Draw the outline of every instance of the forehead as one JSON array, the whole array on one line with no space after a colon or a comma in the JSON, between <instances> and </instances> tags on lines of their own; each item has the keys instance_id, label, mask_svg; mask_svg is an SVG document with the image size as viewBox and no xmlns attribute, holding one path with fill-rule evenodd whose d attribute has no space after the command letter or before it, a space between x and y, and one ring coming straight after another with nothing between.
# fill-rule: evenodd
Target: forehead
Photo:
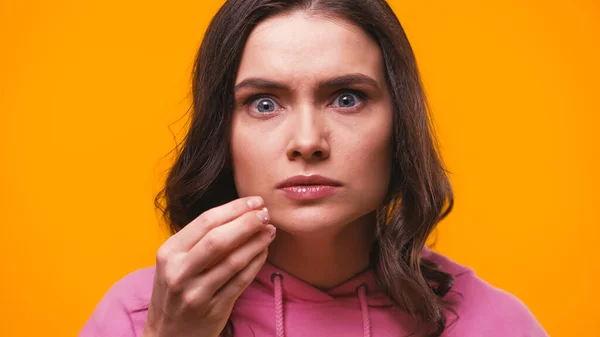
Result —
<instances>
[{"instance_id":1,"label":"forehead","mask_svg":"<svg viewBox=\"0 0 600 337\"><path fill-rule=\"evenodd\" d=\"M317 15L310 15L305 12L297 11L288 14L276 16L263 21L251 32L244 49L237 77L236 84L247 77L266 77L289 81L314 79L315 80L352 73L361 73L379 80L383 80L383 63L380 49L376 42L359 27L341 19L332 19Z\"/></svg>"}]
</instances>

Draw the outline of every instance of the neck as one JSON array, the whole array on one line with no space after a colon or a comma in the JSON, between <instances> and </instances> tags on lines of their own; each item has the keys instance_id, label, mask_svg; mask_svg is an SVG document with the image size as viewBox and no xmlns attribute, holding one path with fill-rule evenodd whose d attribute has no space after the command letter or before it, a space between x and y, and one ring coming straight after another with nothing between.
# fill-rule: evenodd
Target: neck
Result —
<instances>
[{"instance_id":1,"label":"neck","mask_svg":"<svg viewBox=\"0 0 600 337\"><path fill-rule=\"evenodd\" d=\"M283 231L278 231L277 236L269 248L269 262L293 276L321 289L329 289L346 281L367 268L369 264L369 255L374 236L375 223L372 215L367 215L343 227L342 231L330 234L318 233L302 236L292 235Z\"/></svg>"}]
</instances>

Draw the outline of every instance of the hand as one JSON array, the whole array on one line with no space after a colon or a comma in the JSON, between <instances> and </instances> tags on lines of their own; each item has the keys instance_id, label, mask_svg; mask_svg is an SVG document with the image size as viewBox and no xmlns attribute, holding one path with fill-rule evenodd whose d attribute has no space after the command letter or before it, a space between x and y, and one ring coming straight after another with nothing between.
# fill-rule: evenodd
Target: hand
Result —
<instances>
[{"instance_id":1,"label":"hand","mask_svg":"<svg viewBox=\"0 0 600 337\"><path fill-rule=\"evenodd\" d=\"M189 336L217 337L224 327L230 315L236 300L252 281L265 262L267 255L267 248L275 236L275 228L269 224L268 213L261 197L250 197L235 200L227 204L206 211L165 242L158 250L156 270L146 326L142 335L146 337Z\"/></svg>"}]
</instances>

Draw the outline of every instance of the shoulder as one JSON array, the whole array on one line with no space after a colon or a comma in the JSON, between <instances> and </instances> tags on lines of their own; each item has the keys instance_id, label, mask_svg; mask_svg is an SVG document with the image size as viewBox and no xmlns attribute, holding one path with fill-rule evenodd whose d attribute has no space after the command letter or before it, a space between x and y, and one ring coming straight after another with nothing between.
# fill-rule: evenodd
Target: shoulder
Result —
<instances>
[{"instance_id":1,"label":"shoulder","mask_svg":"<svg viewBox=\"0 0 600 337\"><path fill-rule=\"evenodd\" d=\"M447 296L448 300L454 303L453 309L456 315L450 314L449 319L450 326L448 330L448 336L504 336L537 337L547 336L547 334L528 308L522 301L512 294L494 286L477 276L475 272L470 268L463 266L440 254L427 249L421 256L437 264L439 269L454 276L454 282L450 292Z\"/></svg>"},{"instance_id":2,"label":"shoulder","mask_svg":"<svg viewBox=\"0 0 600 337\"><path fill-rule=\"evenodd\" d=\"M131 337L139 335L144 324L151 295L154 276L155 271L155 267L147 267L130 273L113 284L100 301L95 308L91 316L80 333L80 337L112 336L125 337Z\"/></svg>"},{"instance_id":3,"label":"shoulder","mask_svg":"<svg viewBox=\"0 0 600 337\"><path fill-rule=\"evenodd\" d=\"M116 302L120 303L129 310L134 311L147 308L151 297L155 271L155 267L153 266L136 270L128 274L113 284L106 294L106 298L112 299Z\"/></svg>"}]
</instances>

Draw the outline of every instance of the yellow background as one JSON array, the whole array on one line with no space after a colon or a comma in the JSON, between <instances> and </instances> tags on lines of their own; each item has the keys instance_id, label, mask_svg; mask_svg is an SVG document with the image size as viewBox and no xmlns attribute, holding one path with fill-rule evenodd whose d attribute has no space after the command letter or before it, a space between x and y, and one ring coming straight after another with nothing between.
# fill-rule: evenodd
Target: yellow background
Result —
<instances>
[{"instance_id":1,"label":"yellow background","mask_svg":"<svg viewBox=\"0 0 600 337\"><path fill-rule=\"evenodd\" d=\"M183 122L179 120L189 105L189 79L194 55L208 22L222 1L78 1L0 0L0 201L1 221L0 336L75 336L109 286L132 270L153 264L155 251L165 237L152 203L170 159L166 155L175 145L168 126L181 138ZM517 295L526 303L552 336L600 336L598 225L597 217L599 158L600 5L597 0L440 1L406 0L392 2L416 51L456 193L456 210L439 228L437 249L459 262L472 266L484 279Z\"/></svg>"}]
</instances>

